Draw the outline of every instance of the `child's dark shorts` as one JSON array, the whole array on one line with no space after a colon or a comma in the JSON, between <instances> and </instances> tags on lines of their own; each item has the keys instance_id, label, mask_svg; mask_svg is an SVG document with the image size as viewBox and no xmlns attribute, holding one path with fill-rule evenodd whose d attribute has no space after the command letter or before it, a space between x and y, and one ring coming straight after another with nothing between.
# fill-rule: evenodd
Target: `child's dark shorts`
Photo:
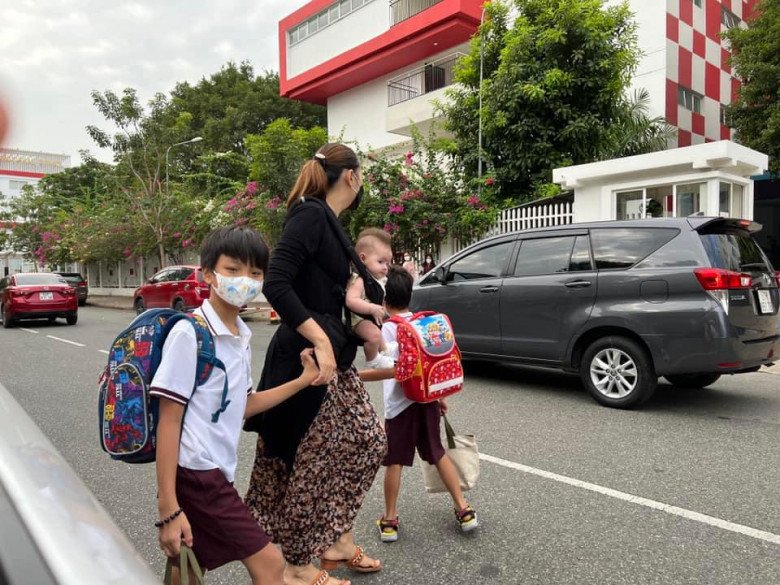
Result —
<instances>
[{"instance_id":1,"label":"child's dark shorts","mask_svg":"<svg viewBox=\"0 0 780 585\"><path fill-rule=\"evenodd\" d=\"M445 453L440 434L440 423L441 413L439 401L427 403L414 403L394 418L385 420L385 429L387 437L388 449L383 465L387 466L392 465L412 466L416 449L422 459L435 466Z\"/></svg>"},{"instance_id":2,"label":"child's dark shorts","mask_svg":"<svg viewBox=\"0 0 780 585\"><path fill-rule=\"evenodd\" d=\"M245 559L262 550L271 540L253 517L233 486L219 469L200 471L177 467L176 492L178 501L191 526L193 535L193 551L202 569L213 570L227 563Z\"/></svg>"}]
</instances>

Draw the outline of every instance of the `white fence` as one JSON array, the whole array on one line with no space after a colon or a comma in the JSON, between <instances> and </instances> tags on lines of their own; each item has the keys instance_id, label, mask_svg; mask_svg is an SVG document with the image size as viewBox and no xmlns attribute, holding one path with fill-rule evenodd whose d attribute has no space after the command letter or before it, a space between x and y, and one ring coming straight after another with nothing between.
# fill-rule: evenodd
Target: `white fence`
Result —
<instances>
[{"instance_id":1,"label":"white fence","mask_svg":"<svg viewBox=\"0 0 780 585\"><path fill-rule=\"evenodd\" d=\"M573 223L573 202L560 202L558 203L540 204L520 206L503 210L497 222L488 231L485 236L492 236L535 228L560 226ZM460 240L456 238L453 243L453 252L458 252L474 242Z\"/></svg>"}]
</instances>

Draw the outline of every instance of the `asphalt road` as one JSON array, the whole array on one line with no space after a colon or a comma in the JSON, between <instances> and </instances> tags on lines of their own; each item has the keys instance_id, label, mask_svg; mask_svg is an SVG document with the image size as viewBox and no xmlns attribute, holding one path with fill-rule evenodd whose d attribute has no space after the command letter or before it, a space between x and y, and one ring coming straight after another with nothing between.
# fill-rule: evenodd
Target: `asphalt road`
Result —
<instances>
[{"instance_id":1,"label":"asphalt road","mask_svg":"<svg viewBox=\"0 0 780 585\"><path fill-rule=\"evenodd\" d=\"M400 502L401 538L396 544L381 544L373 523L382 511L381 479L375 483L355 524L357 538L369 553L383 559L385 570L369 577L336 573L358 584L470 585L475 583L604 584L780 584L780 376L764 373L725 378L706 391L682 391L663 384L642 411L619 411L600 407L580 388L577 378L554 372L501 366L469 365L466 391L451 400L451 421L456 430L476 434L483 455L481 483L467 495L479 513L481 528L468 536L459 533L447 495L425 495L419 468L406 469ZM30 322L22 329L0 330L0 383L5 385L59 449L152 566L162 574L164 561L157 546L154 468L113 462L99 449L95 386L113 336L133 317L129 311L85 307L76 326ZM255 378L259 377L265 348L275 327L252 322ZM253 436L243 435L237 484L241 494L245 491L253 455ZM239 565L216 570L209 578L211 585L250 582ZM381 388L375 383L370 392L381 411Z\"/></svg>"}]
</instances>

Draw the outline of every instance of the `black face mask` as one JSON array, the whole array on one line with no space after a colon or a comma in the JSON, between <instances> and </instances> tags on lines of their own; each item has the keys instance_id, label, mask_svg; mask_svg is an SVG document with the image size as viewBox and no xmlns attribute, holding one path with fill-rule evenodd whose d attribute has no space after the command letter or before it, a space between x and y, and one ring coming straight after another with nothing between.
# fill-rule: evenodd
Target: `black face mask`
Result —
<instances>
[{"instance_id":1,"label":"black face mask","mask_svg":"<svg viewBox=\"0 0 780 585\"><path fill-rule=\"evenodd\" d=\"M353 211L357 210L361 202L364 192L364 187L361 185L353 201L348 208L348 210Z\"/></svg>"}]
</instances>

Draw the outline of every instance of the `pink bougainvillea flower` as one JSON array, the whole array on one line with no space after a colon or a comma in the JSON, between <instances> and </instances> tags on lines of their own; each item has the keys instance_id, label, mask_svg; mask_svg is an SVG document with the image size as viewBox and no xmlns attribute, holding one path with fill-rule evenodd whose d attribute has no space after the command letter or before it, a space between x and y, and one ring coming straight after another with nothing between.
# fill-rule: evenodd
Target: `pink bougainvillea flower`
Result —
<instances>
[{"instance_id":1,"label":"pink bougainvillea flower","mask_svg":"<svg viewBox=\"0 0 780 585\"><path fill-rule=\"evenodd\" d=\"M412 151L408 151L405 156L405 165L408 166L412 166L414 163L414 154Z\"/></svg>"},{"instance_id":2,"label":"pink bougainvillea flower","mask_svg":"<svg viewBox=\"0 0 780 585\"><path fill-rule=\"evenodd\" d=\"M246 188L245 190L247 194L252 195L256 194L258 189L257 184L256 182L252 181L247 183Z\"/></svg>"},{"instance_id":3,"label":"pink bougainvillea flower","mask_svg":"<svg viewBox=\"0 0 780 585\"><path fill-rule=\"evenodd\" d=\"M488 177L485 181L485 185L489 187L494 185L495 182L493 178L492 177Z\"/></svg>"},{"instance_id":4,"label":"pink bougainvillea flower","mask_svg":"<svg viewBox=\"0 0 780 585\"><path fill-rule=\"evenodd\" d=\"M388 208L388 212L391 214L403 214L405 210L405 207L401 204L391 204Z\"/></svg>"}]
</instances>

